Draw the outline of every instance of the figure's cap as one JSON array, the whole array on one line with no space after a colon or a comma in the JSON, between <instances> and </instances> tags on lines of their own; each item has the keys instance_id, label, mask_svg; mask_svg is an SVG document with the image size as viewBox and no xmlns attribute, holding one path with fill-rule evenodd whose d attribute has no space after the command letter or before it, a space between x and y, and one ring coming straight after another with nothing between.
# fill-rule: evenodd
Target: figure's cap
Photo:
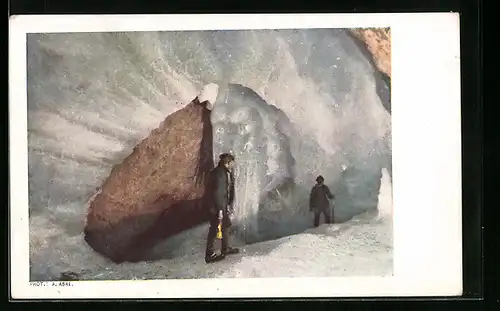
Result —
<instances>
[{"instance_id":1,"label":"figure's cap","mask_svg":"<svg viewBox=\"0 0 500 311\"><path fill-rule=\"evenodd\" d=\"M220 155L219 158L221 160L228 159L232 161L235 161L235 159L234 155L233 155L229 153L224 153Z\"/></svg>"}]
</instances>

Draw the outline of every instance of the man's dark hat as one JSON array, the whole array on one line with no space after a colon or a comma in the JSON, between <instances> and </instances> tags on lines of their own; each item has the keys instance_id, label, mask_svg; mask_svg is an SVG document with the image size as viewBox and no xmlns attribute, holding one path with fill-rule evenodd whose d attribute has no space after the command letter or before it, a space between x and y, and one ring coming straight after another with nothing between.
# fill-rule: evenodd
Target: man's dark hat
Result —
<instances>
[{"instance_id":1,"label":"man's dark hat","mask_svg":"<svg viewBox=\"0 0 500 311\"><path fill-rule=\"evenodd\" d=\"M235 161L235 157L232 154L228 153L224 153L220 155L219 158L221 160L226 159L224 158L228 158L232 160L233 161Z\"/></svg>"},{"instance_id":2,"label":"man's dark hat","mask_svg":"<svg viewBox=\"0 0 500 311\"><path fill-rule=\"evenodd\" d=\"M324 180L323 176L319 175L316 179L316 182L319 182L320 180L324 181Z\"/></svg>"}]
</instances>

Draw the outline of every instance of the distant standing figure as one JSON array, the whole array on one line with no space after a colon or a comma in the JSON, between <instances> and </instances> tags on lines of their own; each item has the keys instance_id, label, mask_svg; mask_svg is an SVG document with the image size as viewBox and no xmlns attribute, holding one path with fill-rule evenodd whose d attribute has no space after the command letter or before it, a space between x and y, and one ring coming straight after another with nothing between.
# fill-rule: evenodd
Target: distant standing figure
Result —
<instances>
[{"instance_id":1,"label":"distant standing figure","mask_svg":"<svg viewBox=\"0 0 500 311\"><path fill-rule=\"evenodd\" d=\"M234 201L235 194L234 183L234 177L232 171L232 167L234 163L234 157L230 154L225 153L219 156L220 160L217 167L212 170L210 176L210 183L208 188L210 204L210 226L207 238L205 261L208 263L223 259L226 255L235 254L240 251L236 248L231 248L228 244L228 229L231 225L230 216L233 212L232 206ZM222 247L220 256L214 253L214 244L217 234L219 224L221 224L222 238Z\"/></svg>"},{"instance_id":2,"label":"distant standing figure","mask_svg":"<svg viewBox=\"0 0 500 311\"><path fill-rule=\"evenodd\" d=\"M316 179L317 184L312 188L310 195L310 211L314 211L314 227L318 227L320 219L321 214L323 214L325 219L325 223L329 224L333 222L331 213L330 208L330 200L335 198L328 187L324 183L324 179L322 176L318 176Z\"/></svg>"}]
</instances>

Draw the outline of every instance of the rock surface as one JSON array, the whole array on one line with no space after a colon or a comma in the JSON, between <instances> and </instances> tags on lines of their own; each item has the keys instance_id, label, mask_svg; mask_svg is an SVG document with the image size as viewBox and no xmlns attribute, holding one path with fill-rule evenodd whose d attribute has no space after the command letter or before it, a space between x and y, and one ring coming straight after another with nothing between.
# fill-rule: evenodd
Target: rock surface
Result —
<instances>
[{"instance_id":1,"label":"rock surface","mask_svg":"<svg viewBox=\"0 0 500 311\"><path fill-rule=\"evenodd\" d=\"M90 203L85 230L85 240L95 250L115 262L134 261L142 261L148 250L160 240L207 221L206 202L203 200L206 176L214 166L212 148L213 141L208 100L201 103L197 97L182 109L168 116L147 138L140 142L123 162L113 167L110 174Z\"/></svg>"},{"instance_id":2,"label":"rock surface","mask_svg":"<svg viewBox=\"0 0 500 311\"><path fill-rule=\"evenodd\" d=\"M356 29L351 29L351 33L363 43L372 56L374 64L377 68L380 71L386 75L390 78L391 76L391 33L390 28L358 28Z\"/></svg>"}]
</instances>

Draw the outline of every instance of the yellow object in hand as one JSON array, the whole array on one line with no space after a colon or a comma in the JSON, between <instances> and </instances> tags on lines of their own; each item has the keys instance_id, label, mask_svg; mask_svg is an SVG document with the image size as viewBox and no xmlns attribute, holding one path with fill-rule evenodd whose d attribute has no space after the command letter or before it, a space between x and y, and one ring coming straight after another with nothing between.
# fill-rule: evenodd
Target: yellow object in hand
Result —
<instances>
[{"instance_id":1,"label":"yellow object in hand","mask_svg":"<svg viewBox=\"0 0 500 311\"><path fill-rule=\"evenodd\" d=\"M217 233L217 237L218 239L222 239L222 234L221 225L219 222Z\"/></svg>"}]
</instances>

